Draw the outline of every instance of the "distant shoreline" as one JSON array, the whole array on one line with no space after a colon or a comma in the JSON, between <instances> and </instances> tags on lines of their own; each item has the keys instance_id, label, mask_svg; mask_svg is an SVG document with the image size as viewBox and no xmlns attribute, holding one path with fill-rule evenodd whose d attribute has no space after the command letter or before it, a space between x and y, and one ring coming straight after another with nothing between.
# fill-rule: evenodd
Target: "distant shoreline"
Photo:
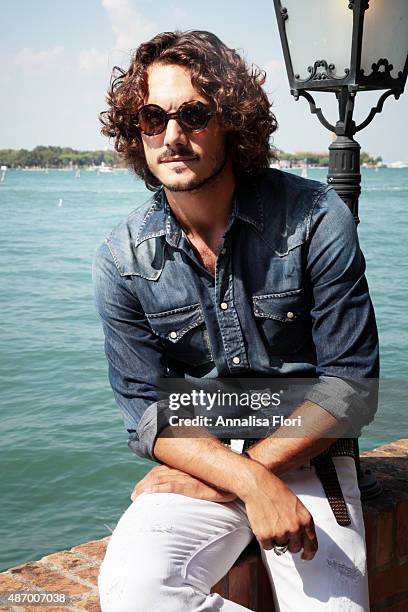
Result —
<instances>
[{"instance_id":1,"label":"distant shoreline","mask_svg":"<svg viewBox=\"0 0 408 612\"><path fill-rule=\"evenodd\" d=\"M44 171L50 169L80 171L98 170L102 172L122 171L126 170L117 153L112 150L78 150L68 147L46 146L40 145L31 150L25 149L0 149L0 166L2 170L14 169ZM313 151L297 151L293 153L288 153L281 150L276 150L277 160L272 163L271 167L288 168L323 168L329 165L328 151L317 152ZM360 161L362 168L393 167L408 167L407 163L400 161L389 164L384 164L381 156L375 157L361 150Z\"/></svg>"},{"instance_id":2,"label":"distant shoreline","mask_svg":"<svg viewBox=\"0 0 408 612\"><path fill-rule=\"evenodd\" d=\"M69 172L76 172L79 170L85 172L93 172L102 171L102 173L115 172L120 172L125 173L130 172L128 168L120 166L87 166L78 168L69 166L63 167L48 167L34 166L32 167L21 167L7 168L8 171L38 172L48 173L48 171Z\"/></svg>"},{"instance_id":3,"label":"distant shoreline","mask_svg":"<svg viewBox=\"0 0 408 612\"><path fill-rule=\"evenodd\" d=\"M13 171L32 172L46 173L49 171L81 173L79 172L96 172L101 174L110 173L114 174L119 173L127 173L132 171L128 168L114 165L112 166L83 166L79 168L70 166L59 167L37 166L15 167L7 167L1 166L0 170L9 172ZM408 164L401 162L394 162L390 164L384 163L377 165L363 164L360 168L373 170L382 169L399 169L408 168ZM289 165L285 163L274 163L269 167L285 170L291 169L294 170L304 170L305 164L295 164ZM307 170L329 170L327 165L312 165L307 165Z\"/></svg>"}]
</instances>

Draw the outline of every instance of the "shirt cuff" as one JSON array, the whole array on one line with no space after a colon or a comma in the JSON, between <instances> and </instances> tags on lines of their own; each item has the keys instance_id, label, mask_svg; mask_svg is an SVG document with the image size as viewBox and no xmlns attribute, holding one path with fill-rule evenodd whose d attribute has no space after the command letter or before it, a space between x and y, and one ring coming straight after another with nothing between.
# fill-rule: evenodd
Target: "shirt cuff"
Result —
<instances>
[{"instance_id":1,"label":"shirt cuff","mask_svg":"<svg viewBox=\"0 0 408 612\"><path fill-rule=\"evenodd\" d=\"M161 400L150 405L143 414L137 426L136 431L131 434L128 441L128 447L137 455L142 458L158 461L154 455L154 446L157 438L161 431L169 426L169 417L175 413L170 409L168 400ZM176 414L180 417L192 418L192 414L187 409L181 410L179 409Z\"/></svg>"},{"instance_id":2,"label":"shirt cuff","mask_svg":"<svg viewBox=\"0 0 408 612\"><path fill-rule=\"evenodd\" d=\"M377 408L378 398L378 379L346 379L324 375L319 377L319 382L307 390L304 399L314 402L331 414L337 421L348 423L349 429L343 437L358 437L361 433L362 428L373 420Z\"/></svg>"}]
</instances>

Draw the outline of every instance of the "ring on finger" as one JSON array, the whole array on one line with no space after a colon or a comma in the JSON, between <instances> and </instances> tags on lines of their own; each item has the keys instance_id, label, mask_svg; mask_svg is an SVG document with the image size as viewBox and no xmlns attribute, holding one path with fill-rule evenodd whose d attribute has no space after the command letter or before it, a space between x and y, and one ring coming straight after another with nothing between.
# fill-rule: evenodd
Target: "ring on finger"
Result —
<instances>
[{"instance_id":1,"label":"ring on finger","mask_svg":"<svg viewBox=\"0 0 408 612\"><path fill-rule=\"evenodd\" d=\"M273 548L274 553L278 556L280 556L284 554L288 550L289 542L283 545L274 545Z\"/></svg>"}]
</instances>

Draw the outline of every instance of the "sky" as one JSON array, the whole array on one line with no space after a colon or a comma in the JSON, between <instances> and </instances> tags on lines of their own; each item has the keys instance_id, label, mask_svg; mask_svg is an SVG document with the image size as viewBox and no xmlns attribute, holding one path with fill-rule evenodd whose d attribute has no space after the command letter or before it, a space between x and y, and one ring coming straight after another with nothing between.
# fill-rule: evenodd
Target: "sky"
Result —
<instances>
[{"instance_id":1,"label":"sky","mask_svg":"<svg viewBox=\"0 0 408 612\"><path fill-rule=\"evenodd\" d=\"M100 132L98 112L105 109L105 97L112 67L116 65L127 67L132 49L159 32L171 30L203 29L214 32L229 46L238 49L249 63L255 63L267 72L266 90L271 100L280 127L273 139L278 148L290 152L305 150L326 151L332 136L310 112L308 103L303 98L296 102L290 95L272 0L90 0L0 0L0 54L1 77L0 116L0 148L32 148L38 145L67 146L78 149L102 149L113 146ZM408 162L407 139L408 94L404 93L398 102L392 97L385 102L383 112L375 117L371 125L356 136L364 150L389 162L399 160ZM380 96L372 92L357 95L355 118L362 121ZM334 94L318 94L318 101L331 123L337 120L337 109Z\"/></svg>"}]
</instances>

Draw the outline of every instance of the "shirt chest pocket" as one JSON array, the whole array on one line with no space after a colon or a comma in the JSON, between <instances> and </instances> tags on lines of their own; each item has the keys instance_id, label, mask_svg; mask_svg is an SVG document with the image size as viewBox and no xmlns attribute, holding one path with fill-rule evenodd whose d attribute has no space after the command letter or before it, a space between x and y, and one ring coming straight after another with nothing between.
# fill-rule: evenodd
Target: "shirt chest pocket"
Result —
<instances>
[{"instance_id":1,"label":"shirt chest pocket","mask_svg":"<svg viewBox=\"0 0 408 612\"><path fill-rule=\"evenodd\" d=\"M176 360L190 365L197 366L212 361L212 356L208 334L205 324L200 304L195 304L175 309L156 313L145 313L152 330L160 339L165 350L167 356Z\"/></svg>"},{"instance_id":2,"label":"shirt chest pocket","mask_svg":"<svg viewBox=\"0 0 408 612\"><path fill-rule=\"evenodd\" d=\"M268 352L274 355L282 355L294 353L304 345L309 338L309 328L304 299L303 290L299 289L281 293L258 295L253 295L253 311L259 329L267 345Z\"/></svg>"}]
</instances>

